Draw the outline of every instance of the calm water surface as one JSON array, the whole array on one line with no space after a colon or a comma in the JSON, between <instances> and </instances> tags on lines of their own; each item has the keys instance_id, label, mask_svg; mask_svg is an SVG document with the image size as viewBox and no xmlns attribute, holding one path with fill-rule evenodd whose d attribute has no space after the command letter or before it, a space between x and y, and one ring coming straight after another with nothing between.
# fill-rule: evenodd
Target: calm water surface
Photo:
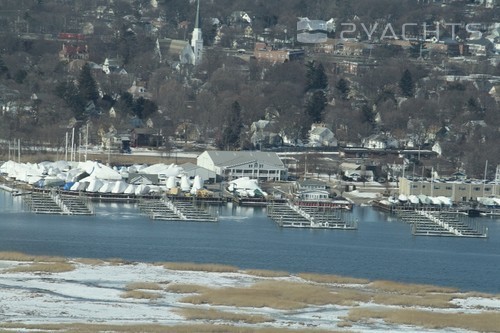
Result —
<instances>
[{"instance_id":1,"label":"calm water surface","mask_svg":"<svg viewBox=\"0 0 500 333\"><path fill-rule=\"evenodd\" d=\"M220 223L197 223L154 221L141 215L134 204L94 203L96 216L86 217L48 216L31 214L23 210L22 199L0 190L0 251L20 251L33 254L42 254L72 257L107 258L121 258L134 261L180 261L229 264L244 268L256 268L302 272L329 273L371 279L380 279L458 287L463 290L470 290L500 293L500 220L484 218L479 220L482 225L488 226L490 238L486 239L423 237L412 237L410 226L369 207L356 207L352 213L359 219L358 231L290 229L283 229L267 218L265 208L245 208L228 206L220 209Z\"/></svg>"}]
</instances>

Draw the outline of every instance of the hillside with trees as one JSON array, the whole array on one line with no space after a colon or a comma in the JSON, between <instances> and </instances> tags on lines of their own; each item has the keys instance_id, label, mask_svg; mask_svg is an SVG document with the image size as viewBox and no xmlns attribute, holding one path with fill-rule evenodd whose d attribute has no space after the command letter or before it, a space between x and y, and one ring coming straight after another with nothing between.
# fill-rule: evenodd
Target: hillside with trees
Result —
<instances>
[{"instance_id":1,"label":"hillside with trees","mask_svg":"<svg viewBox=\"0 0 500 333\"><path fill-rule=\"evenodd\" d=\"M490 78L500 76L498 55L455 57L436 51L435 45L419 40L400 46L397 41L386 42L369 38L387 33L389 23L397 36L401 36L404 23L419 23L408 27L408 35L419 36L421 23L450 22L480 22L482 35L490 33L490 24L498 20L499 8L487 8L474 1L457 0L442 6L429 1L405 0L379 0L340 1L314 0L239 1L220 0L200 1L204 44L203 61L199 66L182 65L178 57L161 55L158 40L190 41L197 2L185 0L115 0L111 5L108 1L4 0L0 12L0 107L0 140L21 139L25 144L62 147L66 132L72 128L90 128L89 143L100 146L103 133L128 133L136 128L149 128L156 133L162 133L161 144L168 148L175 139L215 145L222 149L259 149L287 145L307 145L309 131L313 123L323 123L332 130L342 146L361 146L364 138L374 134L386 134L415 149L429 149L438 143L442 153L441 159L456 169L466 169L470 174L481 175L486 159L492 165L500 164L499 131L500 126L499 101L494 95L495 87L500 94L500 86ZM360 45L370 45L357 53L347 54L348 42L340 53L318 52L318 45L297 43L297 20L302 17L327 21L333 19L336 28L328 32L328 39L339 39L344 29L356 27L356 33L348 36ZM276 48L301 49L306 54L303 60L271 63L260 61L251 56L256 41L264 41ZM279 144L252 140L252 123L265 119L280 139ZM464 40L469 37L464 26L456 26L456 36ZM103 71L103 64L112 60L117 64L108 72ZM69 59L63 56L69 49L77 53ZM342 67L347 63L357 66L356 71ZM443 25L444 39L451 33ZM469 79L448 79L453 76ZM245 50L242 56L235 50Z\"/></svg>"}]
</instances>

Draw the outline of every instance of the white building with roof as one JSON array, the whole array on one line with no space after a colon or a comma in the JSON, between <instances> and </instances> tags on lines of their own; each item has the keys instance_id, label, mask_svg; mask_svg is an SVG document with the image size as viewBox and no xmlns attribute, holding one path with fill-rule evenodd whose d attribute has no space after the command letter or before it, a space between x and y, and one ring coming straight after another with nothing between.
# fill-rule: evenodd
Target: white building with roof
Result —
<instances>
[{"instance_id":1,"label":"white building with roof","mask_svg":"<svg viewBox=\"0 0 500 333\"><path fill-rule=\"evenodd\" d=\"M332 131L323 124L313 124L309 134L310 145L315 146L313 147L322 146L333 147L337 147L338 143Z\"/></svg>"},{"instance_id":2,"label":"white building with roof","mask_svg":"<svg viewBox=\"0 0 500 333\"><path fill-rule=\"evenodd\" d=\"M272 152L250 151L206 151L197 157L197 165L212 171L220 178L231 180L243 177L247 177L264 181L283 180L287 180L287 169L276 153Z\"/></svg>"}]
</instances>

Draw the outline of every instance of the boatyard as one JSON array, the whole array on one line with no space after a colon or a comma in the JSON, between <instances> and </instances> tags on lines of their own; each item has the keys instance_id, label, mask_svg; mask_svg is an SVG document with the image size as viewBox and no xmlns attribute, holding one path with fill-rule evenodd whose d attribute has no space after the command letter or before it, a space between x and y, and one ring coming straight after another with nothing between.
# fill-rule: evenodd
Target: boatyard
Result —
<instances>
[{"instance_id":1,"label":"boatyard","mask_svg":"<svg viewBox=\"0 0 500 333\"><path fill-rule=\"evenodd\" d=\"M360 222L352 213L354 203L348 190L343 197L333 191L331 183L313 179L294 181L273 180L269 172L264 181L247 177L206 182L197 174L189 174L180 166L174 164L136 165L125 168L108 167L97 162L70 163L63 161L40 164L21 164L10 161L3 165L2 188L23 199L26 209L36 214L73 215L91 216L95 214L93 206L96 202L133 203L138 215L146 216L152 220L178 222L219 222L218 208L229 203L239 206L265 207L267 216L281 228L301 228L356 231ZM488 238L488 229L470 219L474 214L494 216L499 210L497 206L475 205L466 202L455 203L445 196L432 197L421 194L405 196L400 194L398 198L392 197L371 200L369 204L389 214L394 214L400 220L411 225L411 231L414 236L434 236L480 238ZM197 172L210 176L201 166ZM341 183L335 186L335 191L343 187Z\"/></svg>"}]
</instances>

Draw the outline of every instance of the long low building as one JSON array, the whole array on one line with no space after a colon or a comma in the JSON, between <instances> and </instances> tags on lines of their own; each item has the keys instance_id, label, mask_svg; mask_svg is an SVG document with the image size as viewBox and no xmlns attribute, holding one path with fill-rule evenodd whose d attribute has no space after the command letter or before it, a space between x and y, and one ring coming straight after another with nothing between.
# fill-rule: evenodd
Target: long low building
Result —
<instances>
[{"instance_id":1,"label":"long low building","mask_svg":"<svg viewBox=\"0 0 500 333\"><path fill-rule=\"evenodd\" d=\"M464 181L444 182L432 182L428 180L411 180L407 178L399 178L399 193L407 196L412 195L420 195L420 194L433 197L441 196L449 198L454 202L462 202L471 200L475 201L481 197L491 197L500 196L500 183L489 184L485 184L479 181L474 181L468 180Z\"/></svg>"},{"instance_id":2,"label":"long low building","mask_svg":"<svg viewBox=\"0 0 500 333\"><path fill-rule=\"evenodd\" d=\"M287 169L276 153L272 152L250 151L205 151L197 157L197 165L212 171L218 176L218 179L232 180L242 177L248 177L252 179L257 179L262 181L287 180Z\"/></svg>"}]
</instances>

